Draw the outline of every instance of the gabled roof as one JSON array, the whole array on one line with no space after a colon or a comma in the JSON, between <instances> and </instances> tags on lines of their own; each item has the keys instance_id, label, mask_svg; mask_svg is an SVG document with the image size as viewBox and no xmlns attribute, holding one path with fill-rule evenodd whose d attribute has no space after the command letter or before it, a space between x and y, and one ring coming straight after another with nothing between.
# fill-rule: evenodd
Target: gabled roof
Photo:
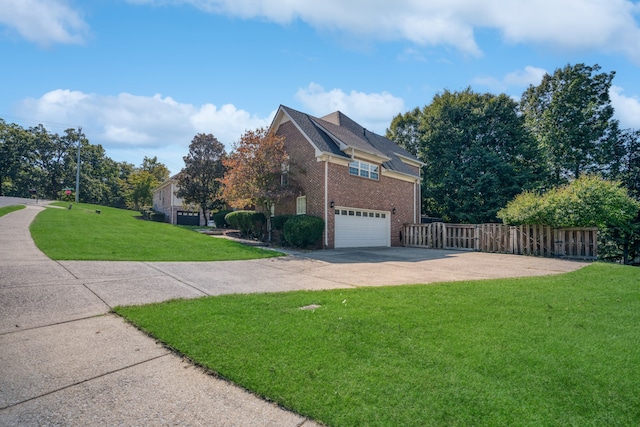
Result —
<instances>
[{"instance_id":1,"label":"gabled roof","mask_svg":"<svg viewBox=\"0 0 640 427\"><path fill-rule=\"evenodd\" d=\"M387 138L369 131L339 111L330 114L321 118L315 117L281 105L275 119L274 124L283 113L291 119L296 126L321 153L326 153L349 159L353 155L366 155L378 160L385 169L413 176L418 176L406 161L413 162L417 165L423 164L416 157Z\"/></svg>"}]
</instances>

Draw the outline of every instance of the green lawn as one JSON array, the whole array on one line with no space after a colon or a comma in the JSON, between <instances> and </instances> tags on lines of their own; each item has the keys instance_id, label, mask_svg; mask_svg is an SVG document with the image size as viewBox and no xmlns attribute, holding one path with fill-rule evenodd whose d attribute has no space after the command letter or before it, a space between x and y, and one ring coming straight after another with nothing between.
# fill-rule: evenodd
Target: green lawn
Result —
<instances>
[{"instance_id":1,"label":"green lawn","mask_svg":"<svg viewBox=\"0 0 640 427\"><path fill-rule=\"evenodd\" d=\"M87 204L74 204L72 210L49 208L38 214L30 228L32 236L37 246L49 257L56 260L112 260L145 261L204 261L241 260L272 257L283 255L277 252L248 246L220 238L216 238L167 224L141 220L137 212ZM56 205L66 207L69 203L56 203Z\"/></svg>"},{"instance_id":2,"label":"green lawn","mask_svg":"<svg viewBox=\"0 0 640 427\"><path fill-rule=\"evenodd\" d=\"M0 207L0 217L1 217L12 212L24 209L27 207L25 205L9 205L11 206Z\"/></svg>"},{"instance_id":3,"label":"green lawn","mask_svg":"<svg viewBox=\"0 0 640 427\"><path fill-rule=\"evenodd\" d=\"M332 426L530 425L567 426L640 425L640 269L597 263L575 272L556 276L394 287L252 295L233 295L131 307L117 307L115 311L163 342L225 378L283 406ZM316 304L322 307L307 312L299 307Z\"/></svg>"}]
</instances>

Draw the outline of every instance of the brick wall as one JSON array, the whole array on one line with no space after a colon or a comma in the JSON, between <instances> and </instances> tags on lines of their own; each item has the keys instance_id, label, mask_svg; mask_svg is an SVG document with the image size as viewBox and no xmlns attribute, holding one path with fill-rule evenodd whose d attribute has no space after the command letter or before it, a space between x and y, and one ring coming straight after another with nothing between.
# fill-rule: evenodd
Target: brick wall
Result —
<instances>
[{"instance_id":1,"label":"brick wall","mask_svg":"<svg viewBox=\"0 0 640 427\"><path fill-rule=\"evenodd\" d=\"M391 246L398 246L402 244L400 239L403 223L414 223L414 183L400 180L382 175L376 180L350 175L348 166L328 163L328 195L327 204L332 200L336 206L385 211L390 213L391 228ZM302 187L302 195L307 195L307 213L325 219L324 183L326 162L317 162L314 148L290 121L280 126L278 133L286 136L285 147L291 159L290 179L295 181ZM329 209L327 221L328 237L326 246L331 249L334 245L334 232L335 216L333 210ZM276 214L295 214L295 199L276 208ZM416 209L419 217L420 200L416 200ZM396 215L391 213L395 207Z\"/></svg>"},{"instance_id":2,"label":"brick wall","mask_svg":"<svg viewBox=\"0 0 640 427\"><path fill-rule=\"evenodd\" d=\"M162 188L158 191L154 192L153 197L153 210L160 212L165 213L166 216L165 221L175 225L176 221L176 213L177 209L172 204L172 193L173 185L169 184Z\"/></svg>"}]
</instances>

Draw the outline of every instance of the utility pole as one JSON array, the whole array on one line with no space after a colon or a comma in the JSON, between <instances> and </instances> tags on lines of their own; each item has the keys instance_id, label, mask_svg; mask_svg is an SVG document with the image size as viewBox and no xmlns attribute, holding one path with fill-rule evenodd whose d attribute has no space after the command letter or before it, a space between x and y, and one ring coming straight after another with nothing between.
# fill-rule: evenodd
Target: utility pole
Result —
<instances>
[{"instance_id":1,"label":"utility pole","mask_svg":"<svg viewBox=\"0 0 640 427\"><path fill-rule=\"evenodd\" d=\"M77 203L79 203L79 195L80 173L80 158L81 150L80 152L81 144L82 127L78 127L78 138L77 159L77 169L76 180L75 201Z\"/></svg>"}]
</instances>

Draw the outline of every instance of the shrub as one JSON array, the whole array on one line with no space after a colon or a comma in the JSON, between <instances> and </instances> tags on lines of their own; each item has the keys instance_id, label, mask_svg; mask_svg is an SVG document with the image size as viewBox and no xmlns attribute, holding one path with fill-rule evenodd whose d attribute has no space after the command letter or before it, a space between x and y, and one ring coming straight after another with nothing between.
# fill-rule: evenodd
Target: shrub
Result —
<instances>
[{"instance_id":1,"label":"shrub","mask_svg":"<svg viewBox=\"0 0 640 427\"><path fill-rule=\"evenodd\" d=\"M519 195L497 214L506 223L513 225L526 224L541 224L559 227L579 227L596 226L602 229L609 227L627 227L636 216L640 207L639 203L629 196L626 189L622 188L618 182L605 180L596 176L585 175L564 186L552 189L542 195L530 192L525 192Z\"/></svg>"},{"instance_id":2,"label":"shrub","mask_svg":"<svg viewBox=\"0 0 640 427\"><path fill-rule=\"evenodd\" d=\"M298 247L305 248L311 245L318 244L321 240L324 228L324 219L315 216L305 215L297 215L287 220L284 224L283 230L285 239L288 243Z\"/></svg>"},{"instance_id":3,"label":"shrub","mask_svg":"<svg viewBox=\"0 0 640 427\"><path fill-rule=\"evenodd\" d=\"M253 211L245 211L242 210L229 213L225 216L225 220L230 226L239 230L243 236L261 238L264 233L264 229L266 224L266 218L264 214Z\"/></svg>"},{"instance_id":4,"label":"shrub","mask_svg":"<svg viewBox=\"0 0 640 427\"><path fill-rule=\"evenodd\" d=\"M147 220L150 220L151 216L154 212L151 208L145 207L143 208L141 208L139 212L140 212L143 218Z\"/></svg>"},{"instance_id":5,"label":"shrub","mask_svg":"<svg viewBox=\"0 0 640 427\"><path fill-rule=\"evenodd\" d=\"M280 216L275 216L271 218L272 224L272 229L275 230L283 230L284 226L285 223L290 219L296 215L278 215Z\"/></svg>"},{"instance_id":6,"label":"shrub","mask_svg":"<svg viewBox=\"0 0 640 427\"><path fill-rule=\"evenodd\" d=\"M213 214L211 217L215 223L217 228L227 228L229 224L225 221L225 216L230 213L234 211L230 210L222 210Z\"/></svg>"},{"instance_id":7,"label":"shrub","mask_svg":"<svg viewBox=\"0 0 640 427\"><path fill-rule=\"evenodd\" d=\"M152 221L159 222L164 222L165 220L165 213L159 212L153 212L149 215L149 219Z\"/></svg>"}]
</instances>

